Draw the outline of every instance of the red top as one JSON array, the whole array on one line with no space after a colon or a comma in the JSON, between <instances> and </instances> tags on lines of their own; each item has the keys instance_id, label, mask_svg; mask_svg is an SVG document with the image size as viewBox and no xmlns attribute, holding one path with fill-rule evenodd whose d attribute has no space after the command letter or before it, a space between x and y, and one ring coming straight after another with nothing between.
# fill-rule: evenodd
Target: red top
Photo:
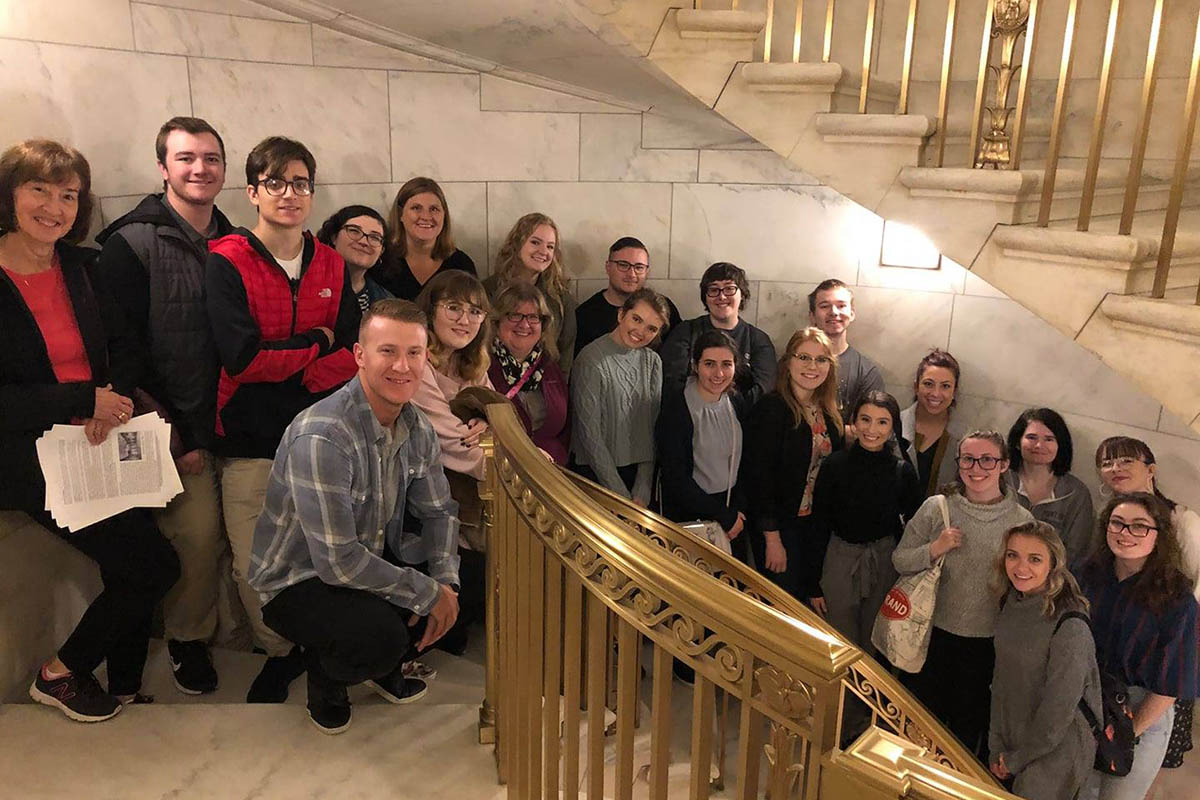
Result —
<instances>
[{"instance_id":1,"label":"red top","mask_svg":"<svg viewBox=\"0 0 1200 800\"><path fill-rule=\"evenodd\" d=\"M40 330L55 374L60 383L90 382L92 378L91 368L61 268L57 261L50 270L32 274L16 273L4 267L5 272L20 292Z\"/></svg>"}]
</instances>

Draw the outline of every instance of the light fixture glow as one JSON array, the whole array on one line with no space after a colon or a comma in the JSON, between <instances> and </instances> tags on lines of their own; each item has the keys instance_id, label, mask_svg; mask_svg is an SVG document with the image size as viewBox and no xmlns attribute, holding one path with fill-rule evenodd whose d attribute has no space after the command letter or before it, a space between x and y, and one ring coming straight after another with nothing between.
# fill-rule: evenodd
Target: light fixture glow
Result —
<instances>
[{"instance_id":1,"label":"light fixture glow","mask_svg":"<svg viewBox=\"0 0 1200 800\"><path fill-rule=\"evenodd\" d=\"M940 267L941 255L936 246L922 231L906 224L885 220L883 230L880 262L882 266L917 269L936 269Z\"/></svg>"}]
</instances>

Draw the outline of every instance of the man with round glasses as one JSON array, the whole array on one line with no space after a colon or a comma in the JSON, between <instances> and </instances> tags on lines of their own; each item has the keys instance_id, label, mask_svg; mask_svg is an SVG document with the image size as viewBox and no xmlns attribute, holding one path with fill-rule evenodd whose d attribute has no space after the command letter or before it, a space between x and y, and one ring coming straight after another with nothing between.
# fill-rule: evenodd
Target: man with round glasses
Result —
<instances>
[{"instance_id":1,"label":"man with round glasses","mask_svg":"<svg viewBox=\"0 0 1200 800\"><path fill-rule=\"evenodd\" d=\"M578 355L584 346L614 330L617 325L617 316L626 299L634 292L644 287L651 269L648 248L638 239L631 236L624 236L615 241L610 247L605 266L605 270L609 283L608 287L594 294L576 308L576 334L574 354ZM670 299L662 295L666 299L670 316L668 322L670 331L682 321L678 309ZM663 343L661 339L656 348Z\"/></svg>"},{"instance_id":2,"label":"man with round glasses","mask_svg":"<svg viewBox=\"0 0 1200 800\"><path fill-rule=\"evenodd\" d=\"M212 449L217 456L224 521L233 554L235 580L257 643L269 658L247 693L247 702L284 702L290 684L304 669L300 651L263 622L260 595L247 583L254 529L264 501L273 458L285 429L297 414L348 381L357 372L352 348L361 314L342 257L303 229L312 207L316 166L312 153L300 142L274 135L256 145L246 160L247 197L259 214L253 230L240 229L210 244L206 280L207 308L221 365L217 390L215 432Z\"/></svg>"}]
</instances>

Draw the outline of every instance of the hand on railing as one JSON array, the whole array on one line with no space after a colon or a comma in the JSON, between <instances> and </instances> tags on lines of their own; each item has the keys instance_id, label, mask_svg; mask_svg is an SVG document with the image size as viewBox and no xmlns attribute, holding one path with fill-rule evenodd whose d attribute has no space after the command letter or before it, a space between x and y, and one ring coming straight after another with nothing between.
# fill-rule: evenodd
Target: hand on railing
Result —
<instances>
[{"instance_id":1,"label":"hand on railing","mask_svg":"<svg viewBox=\"0 0 1200 800\"><path fill-rule=\"evenodd\" d=\"M823 617L826 617L828 612L827 606L824 596L818 597L809 597L809 604L812 608L812 609Z\"/></svg>"}]
</instances>

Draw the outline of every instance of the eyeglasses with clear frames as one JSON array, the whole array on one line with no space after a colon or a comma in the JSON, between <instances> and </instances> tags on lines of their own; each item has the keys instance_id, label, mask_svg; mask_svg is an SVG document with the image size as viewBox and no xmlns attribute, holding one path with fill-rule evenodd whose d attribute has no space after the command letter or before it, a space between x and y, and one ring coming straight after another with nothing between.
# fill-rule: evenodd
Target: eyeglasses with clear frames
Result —
<instances>
[{"instance_id":1,"label":"eyeglasses with clear frames","mask_svg":"<svg viewBox=\"0 0 1200 800\"><path fill-rule=\"evenodd\" d=\"M1126 456L1128 457L1121 457L1101 460L1099 466L1100 471L1105 472L1114 471L1118 469L1127 469L1138 463L1146 463L1141 459Z\"/></svg>"},{"instance_id":2,"label":"eyeglasses with clear frames","mask_svg":"<svg viewBox=\"0 0 1200 800\"><path fill-rule=\"evenodd\" d=\"M438 306L444 309L447 317L452 321L458 321L466 314L471 321L481 321L487 313L481 308L472 304L456 302L438 303Z\"/></svg>"},{"instance_id":3,"label":"eyeglasses with clear frames","mask_svg":"<svg viewBox=\"0 0 1200 800\"><path fill-rule=\"evenodd\" d=\"M378 233L368 233L362 230L359 226L351 224L345 224L341 229L345 231L352 241L358 241L364 238L374 247L382 247L384 240L383 235Z\"/></svg>"},{"instance_id":4,"label":"eyeglasses with clear frames","mask_svg":"<svg viewBox=\"0 0 1200 800\"><path fill-rule=\"evenodd\" d=\"M290 185L295 196L305 197L313 194L314 188L313 182L306 178L297 178L289 181L278 177L270 177L257 181L256 185L262 185L268 195L276 197L283 196Z\"/></svg>"},{"instance_id":5,"label":"eyeglasses with clear frames","mask_svg":"<svg viewBox=\"0 0 1200 800\"><path fill-rule=\"evenodd\" d=\"M988 455L979 457L967 456L959 456L956 460L957 465L963 469L969 469L977 464L986 471L990 471L996 468L1001 459Z\"/></svg>"},{"instance_id":6,"label":"eyeglasses with clear frames","mask_svg":"<svg viewBox=\"0 0 1200 800\"><path fill-rule=\"evenodd\" d=\"M1114 534L1120 534L1125 531L1128 531L1130 535L1136 538L1145 538L1152 532L1157 532L1159 528L1142 523L1129 523L1116 519L1110 518L1107 524L1107 532Z\"/></svg>"},{"instance_id":7,"label":"eyeglasses with clear frames","mask_svg":"<svg viewBox=\"0 0 1200 800\"><path fill-rule=\"evenodd\" d=\"M833 361L830 357L822 355L816 356L812 356L806 353L792 354L791 357L806 366L814 363L818 366L827 366L831 365Z\"/></svg>"},{"instance_id":8,"label":"eyeglasses with clear frames","mask_svg":"<svg viewBox=\"0 0 1200 800\"><path fill-rule=\"evenodd\" d=\"M523 321L531 326L540 326L544 324L544 317L539 314L524 314L513 312L504 315L505 319L510 323L514 325L518 324Z\"/></svg>"},{"instance_id":9,"label":"eyeglasses with clear frames","mask_svg":"<svg viewBox=\"0 0 1200 800\"><path fill-rule=\"evenodd\" d=\"M740 288L735 285L731 285L721 286L711 285L706 288L705 293L706 297L715 298L720 296L731 297L736 295Z\"/></svg>"},{"instance_id":10,"label":"eyeglasses with clear frames","mask_svg":"<svg viewBox=\"0 0 1200 800\"><path fill-rule=\"evenodd\" d=\"M622 260L608 260L612 264L621 272L632 272L637 275L645 274L649 268L648 264L635 263Z\"/></svg>"}]
</instances>

